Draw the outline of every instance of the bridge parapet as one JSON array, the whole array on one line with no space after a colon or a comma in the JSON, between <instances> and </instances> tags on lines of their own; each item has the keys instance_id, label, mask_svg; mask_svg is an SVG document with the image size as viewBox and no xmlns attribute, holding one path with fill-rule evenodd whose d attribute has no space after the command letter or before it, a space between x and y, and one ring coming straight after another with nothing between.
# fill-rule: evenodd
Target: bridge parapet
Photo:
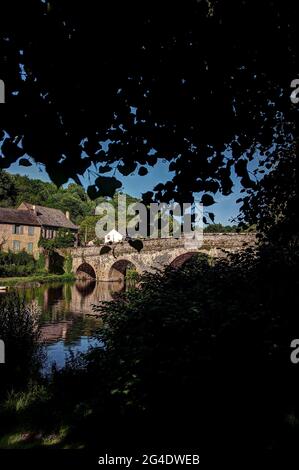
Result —
<instances>
[{"instance_id":1,"label":"bridge parapet","mask_svg":"<svg viewBox=\"0 0 299 470\"><path fill-rule=\"evenodd\" d=\"M243 248L246 246L253 246L256 242L256 235L253 231L248 233L205 233L203 239L203 243L199 250L203 249L206 250L214 248L221 248L235 251ZM114 254L120 255L128 253L136 253L136 249L126 241L113 244L102 244L98 246L85 247L75 248L71 250L72 257L93 256L98 256L102 254L107 254L104 250L110 247ZM177 238L168 237L170 238L143 239L139 239L142 243L142 253L147 252L180 248L184 248L184 238L175 239Z\"/></svg>"},{"instance_id":2,"label":"bridge parapet","mask_svg":"<svg viewBox=\"0 0 299 470\"><path fill-rule=\"evenodd\" d=\"M110 247L115 252L119 255L129 253L136 253L136 249L132 246L126 241L122 241L111 245L107 244L102 244L97 246L76 248L72 249L72 255L76 257L81 257L82 255L89 256L97 256L101 254L101 249ZM184 246L184 238L177 239L170 237L169 238L145 239L138 239L142 244L142 252L156 251L160 249L170 249L179 248Z\"/></svg>"},{"instance_id":3,"label":"bridge parapet","mask_svg":"<svg viewBox=\"0 0 299 470\"><path fill-rule=\"evenodd\" d=\"M226 256L226 253L241 251L247 247L256 245L256 233L209 233L204 235L202 246L190 250L185 247L183 238L177 239L173 238L139 239L143 243L136 247L142 250L137 250L126 241L109 245L105 244L97 246L71 249L71 253L73 260L73 272L89 272L93 271L96 278L100 280L112 280L112 272L115 276L115 267L124 266L128 263L134 265L138 272L151 271L155 269L162 269L169 265L177 265L177 259L185 260L185 256L201 252L213 257L221 257Z\"/></svg>"}]
</instances>

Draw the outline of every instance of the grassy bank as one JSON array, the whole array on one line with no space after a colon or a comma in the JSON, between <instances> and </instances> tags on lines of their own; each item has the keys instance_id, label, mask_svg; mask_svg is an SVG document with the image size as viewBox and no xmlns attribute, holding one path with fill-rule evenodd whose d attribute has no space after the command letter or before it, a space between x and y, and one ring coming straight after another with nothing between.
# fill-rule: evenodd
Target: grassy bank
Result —
<instances>
[{"instance_id":1,"label":"grassy bank","mask_svg":"<svg viewBox=\"0 0 299 470\"><path fill-rule=\"evenodd\" d=\"M0 286L17 286L27 284L38 283L45 284L43 283L74 281L76 277L71 273L66 273L61 275L53 274L44 274L36 275L21 277L14 277L0 278Z\"/></svg>"}]
</instances>

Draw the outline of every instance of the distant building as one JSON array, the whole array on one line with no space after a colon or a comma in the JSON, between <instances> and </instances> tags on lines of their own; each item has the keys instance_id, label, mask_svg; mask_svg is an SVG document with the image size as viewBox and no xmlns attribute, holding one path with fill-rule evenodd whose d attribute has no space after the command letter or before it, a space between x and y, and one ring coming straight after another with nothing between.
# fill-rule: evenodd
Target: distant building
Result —
<instances>
[{"instance_id":1,"label":"distant building","mask_svg":"<svg viewBox=\"0 0 299 470\"><path fill-rule=\"evenodd\" d=\"M31 204L24 202L16 209L0 208L0 250L6 251L10 250L16 252L23 250L31 254L37 259L39 254L39 249L38 245L41 238L51 239L55 237L60 229L66 229L73 233L77 236L78 231L78 227L71 222L68 211L65 215L61 210Z\"/></svg>"},{"instance_id":2,"label":"distant building","mask_svg":"<svg viewBox=\"0 0 299 470\"><path fill-rule=\"evenodd\" d=\"M117 231L118 230L112 229L105 237L105 243L109 243L110 242L115 243L120 242L123 238L122 234Z\"/></svg>"}]
</instances>

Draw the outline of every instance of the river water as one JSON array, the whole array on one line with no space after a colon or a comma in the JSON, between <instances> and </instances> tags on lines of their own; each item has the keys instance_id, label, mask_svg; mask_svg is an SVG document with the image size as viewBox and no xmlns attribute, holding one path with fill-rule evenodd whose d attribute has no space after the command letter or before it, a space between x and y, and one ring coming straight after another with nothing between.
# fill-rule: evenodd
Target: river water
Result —
<instances>
[{"instance_id":1,"label":"river water","mask_svg":"<svg viewBox=\"0 0 299 470\"><path fill-rule=\"evenodd\" d=\"M45 374L50 371L54 361L58 368L63 367L71 351L75 352L86 352L90 346L99 344L94 336L96 331L101 325L101 321L98 317L94 315L93 306L98 304L102 301L109 301L113 299L116 293L122 290L123 286L116 282L76 281L76 282L44 284L39 287L27 287L17 289L20 294L24 295L26 303L30 305L37 306L40 312L41 334L42 340L45 344L46 356L44 367Z\"/></svg>"}]
</instances>

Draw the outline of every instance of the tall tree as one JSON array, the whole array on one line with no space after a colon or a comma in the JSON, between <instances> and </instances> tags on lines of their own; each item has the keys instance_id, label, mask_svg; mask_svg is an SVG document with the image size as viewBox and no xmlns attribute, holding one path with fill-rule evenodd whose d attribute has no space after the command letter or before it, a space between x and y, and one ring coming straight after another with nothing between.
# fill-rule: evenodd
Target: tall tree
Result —
<instances>
[{"instance_id":1,"label":"tall tree","mask_svg":"<svg viewBox=\"0 0 299 470\"><path fill-rule=\"evenodd\" d=\"M17 194L17 189L13 179L9 174L1 170L0 171L0 205L3 207L9 207L13 206L16 202Z\"/></svg>"}]
</instances>

